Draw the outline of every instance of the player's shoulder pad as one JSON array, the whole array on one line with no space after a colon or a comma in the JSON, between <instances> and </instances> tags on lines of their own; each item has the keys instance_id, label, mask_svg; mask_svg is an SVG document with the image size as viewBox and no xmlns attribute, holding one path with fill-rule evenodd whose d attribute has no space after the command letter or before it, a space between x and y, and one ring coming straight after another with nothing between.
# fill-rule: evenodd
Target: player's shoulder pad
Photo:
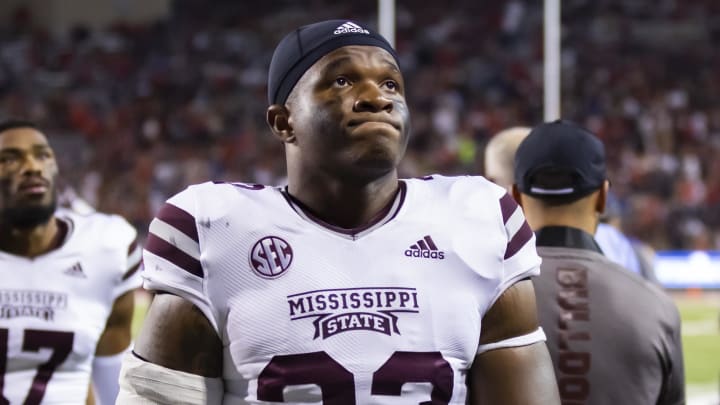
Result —
<instances>
[{"instance_id":1,"label":"player's shoulder pad","mask_svg":"<svg viewBox=\"0 0 720 405\"><path fill-rule=\"evenodd\" d=\"M211 219L224 216L229 212L234 212L240 206L249 200L258 198L274 188L259 184L235 182L206 182L192 185L169 199L168 203L178 206L197 218L201 218Z\"/></svg>"},{"instance_id":2,"label":"player's shoulder pad","mask_svg":"<svg viewBox=\"0 0 720 405\"><path fill-rule=\"evenodd\" d=\"M67 210L68 211L58 211L57 216L62 219L68 220L73 228L73 232L77 232L83 235L88 235L88 241L108 246L121 246L126 249L132 243L137 239L137 230L126 219L119 215L115 214L109 214L95 211L90 213L82 214Z\"/></svg>"},{"instance_id":3,"label":"player's shoulder pad","mask_svg":"<svg viewBox=\"0 0 720 405\"><path fill-rule=\"evenodd\" d=\"M447 201L457 208L467 208L473 211L487 207L499 207L498 202L506 193L505 189L493 183L481 176L446 176L434 174L420 178L407 180L414 187L420 189L422 193L430 199L434 197L443 199Z\"/></svg>"}]
</instances>

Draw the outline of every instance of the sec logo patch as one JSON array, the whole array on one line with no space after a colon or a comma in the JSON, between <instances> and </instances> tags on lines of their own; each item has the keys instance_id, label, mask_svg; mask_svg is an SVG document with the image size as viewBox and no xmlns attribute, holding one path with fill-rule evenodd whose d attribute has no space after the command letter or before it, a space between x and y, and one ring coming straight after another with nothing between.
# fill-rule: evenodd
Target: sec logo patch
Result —
<instances>
[{"instance_id":1,"label":"sec logo patch","mask_svg":"<svg viewBox=\"0 0 720 405\"><path fill-rule=\"evenodd\" d=\"M250 253L250 264L253 270L260 276L264 278L275 278L285 274L292 262L293 258L293 251L290 245L286 241L281 238L273 236L268 236L261 239L255 243Z\"/></svg>"}]
</instances>

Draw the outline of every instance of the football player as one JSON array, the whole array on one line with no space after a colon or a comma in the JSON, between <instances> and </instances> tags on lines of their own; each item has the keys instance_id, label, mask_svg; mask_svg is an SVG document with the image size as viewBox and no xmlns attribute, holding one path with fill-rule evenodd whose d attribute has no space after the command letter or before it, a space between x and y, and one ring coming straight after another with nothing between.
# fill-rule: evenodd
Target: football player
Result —
<instances>
[{"instance_id":1,"label":"football player","mask_svg":"<svg viewBox=\"0 0 720 405\"><path fill-rule=\"evenodd\" d=\"M70 210L56 210L57 201L56 182L58 170L54 152L44 135L33 122L7 121L0 124L0 403L8 404L72 403L79 404L94 400L88 397L91 377L95 395L101 404L114 404L119 387L117 383L122 354L130 345L130 326L133 310L133 292L141 283L138 271L141 255L134 228L120 217L102 214L77 215Z\"/></svg>"},{"instance_id":2,"label":"football player","mask_svg":"<svg viewBox=\"0 0 720 405\"><path fill-rule=\"evenodd\" d=\"M430 176L422 179L398 180L397 166L405 151L410 130L404 83L395 50L378 34L352 21L330 20L298 28L285 37L276 48L269 70L267 121L273 133L285 144L289 185L279 188L239 183L194 185L168 200L152 222L144 254L145 287L157 292L133 352L125 358L118 404L154 403L237 404L261 403L326 404L559 404L557 389L542 330L538 326L533 287L528 277L538 274L539 262L532 234L519 208L503 189L482 178Z\"/></svg>"}]
</instances>

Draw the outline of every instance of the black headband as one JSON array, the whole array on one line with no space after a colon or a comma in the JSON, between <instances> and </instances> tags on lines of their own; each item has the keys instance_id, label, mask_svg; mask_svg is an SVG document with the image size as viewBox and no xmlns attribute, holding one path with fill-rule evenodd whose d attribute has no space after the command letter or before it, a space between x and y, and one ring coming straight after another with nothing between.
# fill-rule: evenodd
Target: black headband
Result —
<instances>
[{"instance_id":1,"label":"black headband","mask_svg":"<svg viewBox=\"0 0 720 405\"><path fill-rule=\"evenodd\" d=\"M391 54L397 63L398 59L394 50L384 37L351 21L345 20L329 20L300 27L283 38L275 49L270 65L268 76L268 104L284 104L288 96L302 75L316 62L325 55L340 47L354 45L376 46L386 50Z\"/></svg>"}]
</instances>

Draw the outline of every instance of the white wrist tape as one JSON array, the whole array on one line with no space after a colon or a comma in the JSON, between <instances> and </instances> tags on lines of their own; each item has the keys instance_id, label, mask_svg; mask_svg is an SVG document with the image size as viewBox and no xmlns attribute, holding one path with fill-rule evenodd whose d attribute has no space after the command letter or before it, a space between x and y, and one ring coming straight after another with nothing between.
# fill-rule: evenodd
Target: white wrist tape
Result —
<instances>
[{"instance_id":1,"label":"white wrist tape","mask_svg":"<svg viewBox=\"0 0 720 405\"><path fill-rule=\"evenodd\" d=\"M223 396L223 384L221 378L209 378L189 373L174 370L142 360L132 353L128 353L124 358L120 375L120 392L117 399L116 404L128 405L151 404L196 405L221 405Z\"/></svg>"}]
</instances>

